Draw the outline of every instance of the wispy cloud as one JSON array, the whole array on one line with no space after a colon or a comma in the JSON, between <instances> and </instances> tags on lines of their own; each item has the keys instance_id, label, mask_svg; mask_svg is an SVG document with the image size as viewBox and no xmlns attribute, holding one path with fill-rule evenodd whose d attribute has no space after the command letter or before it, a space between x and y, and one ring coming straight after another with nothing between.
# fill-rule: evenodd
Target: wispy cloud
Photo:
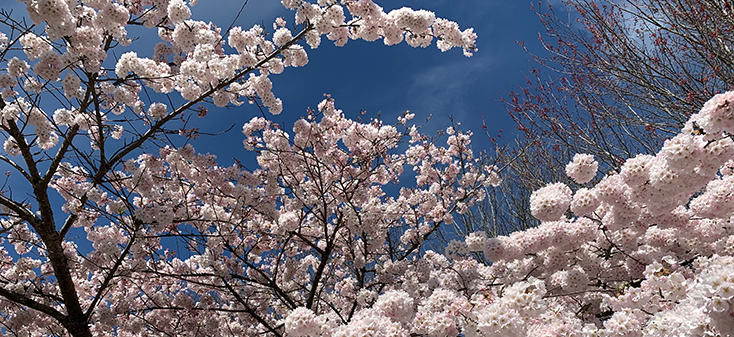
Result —
<instances>
[{"instance_id":1,"label":"wispy cloud","mask_svg":"<svg viewBox=\"0 0 734 337\"><path fill-rule=\"evenodd\" d=\"M476 92L476 86L481 85L490 74L493 63L490 53L446 65L437 66L415 75L408 93L413 97L412 101L416 102L415 108L425 115L442 116L454 116L458 120L469 120L465 118L470 114L479 114L483 112L473 111L470 92Z\"/></svg>"}]
</instances>

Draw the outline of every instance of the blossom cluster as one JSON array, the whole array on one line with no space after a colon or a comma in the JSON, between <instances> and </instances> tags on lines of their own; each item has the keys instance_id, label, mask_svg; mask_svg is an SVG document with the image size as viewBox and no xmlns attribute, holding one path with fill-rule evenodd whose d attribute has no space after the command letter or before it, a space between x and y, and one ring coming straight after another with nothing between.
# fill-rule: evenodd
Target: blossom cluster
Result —
<instances>
[{"instance_id":1,"label":"blossom cluster","mask_svg":"<svg viewBox=\"0 0 734 337\"><path fill-rule=\"evenodd\" d=\"M382 40L387 46L405 41L413 47L425 47L435 40L442 51L460 47L468 57L475 51L476 34L428 11L405 8L387 12L370 0L281 1L294 14L292 19L276 18L272 30L262 26L223 28L192 15L196 0L24 0L28 18L19 20L9 11L0 12L0 129L4 152L0 157L9 170L0 201L0 323L8 334L106 336L139 334L233 336L252 334L307 335L347 328L348 311L372 305L378 293L358 287L379 288L374 268L397 254L412 256L459 212L464 212L482 197L484 187L499 183L496 168L483 166L470 152L470 133L458 131L441 145L407 124L413 115L405 114L395 125L351 120L334 107L333 99L326 99L312 115L295 123L292 134L265 119L254 119L245 125L245 147L256 151L258 169L246 170L243 165L219 166L212 155L197 153L192 146L181 146L174 135L195 135L197 128L188 126L192 114L204 119L208 103L220 107L256 104L277 115L285 106L274 93L274 80L287 68L308 65L308 48L318 48L323 36L340 46L352 39ZM410 300L398 310L386 299L377 302L382 315L404 316L413 309ZM155 28L159 40L151 50L139 49L137 32ZM409 167L409 186L399 192L391 186L407 176L402 172Z\"/></svg>"},{"instance_id":2,"label":"blossom cluster","mask_svg":"<svg viewBox=\"0 0 734 337\"><path fill-rule=\"evenodd\" d=\"M569 336L667 336L734 335L731 318L734 314L732 295L734 227L731 223L734 212L734 202L730 197L731 172L729 168L734 152L728 113L734 97L730 92L713 97L699 113L694 115L678 135L668 140L657 155L639 155L626 161L619 172L606 175L594 187L582 187L574 192L563 183L551 184L533 193L530 200L532 214L543 222L537 227L492 239L482 232L467 236L464 247L456 241L446 253L458 263L491 261L490 265L477 267L473 278L461 277L464 284L474 285L463 298L469 299L479 293L494 303L503 301L512 294L488 291L489 284L504 284L503 289L537 278L545 288L542 309L529 320L514 316L502 321L506 330L489 332L484 335L535 335L539 333ZM595 176L597 167L591 156L577 155L567 167L568 176L580 184ZM468 322L481 326L481 321L465 313L451 315L455 327ZM475 326L458 329L466 335L474 334ZM476 317L482 317L483 311L476 304L473 308ZM466 275L454 267L456 273Z\"/></svg>"},{"instance_id":3,"label":"blossom cluster","mask_svg":"<svg viewBox=\"0 0 734 337\"><path fill-rule=\"evenodd\" d=\"M142 91L141 84L159 93L179 93L185 100L198 102L209 96L218 107L259 102L275 115L283 110L282 101L273 94L269 75L282 73L286 67L300 67L308 64L308 55L299 41L303 39L312 48L317 48L323 35L341 46L351 39L363 39L371 41L382 37L388 46L405 40L411 45L425 47L436 37L440 49L462 48L468 57L475 49L476 36L471 29L460 31L456 23L436 17L432 12L403 8L386 13L370 0L348 1L321 1L314 3L303 1L283 1L284 6L295 11L295 22L301 30L291 32L283 18L276 19L275 30L271 34L257 24L249 29L234 27L225 32L210 23L191 19L191 4L182 0L140 1L127 2L107 0L83 1L77 7L64 0L26 1L26 8L33 23L37 25L46 24L43 35L29 30L12 42L19 44L31 64L15 59L7 63L7 73L0 74L0 85L5 100L11 102L18 97L18 79L25 78L24 89L39 92L61 79L64 96L86 101L99 94L107 111L120 114L128 108L143 116L156 102L145 102L139 95ZM157 29L162 42L156 44L152 57L143 57L132 51L124 53L116 60L114 78L102 69L113 44L129 45L132 41L128 36L126 26L131 23ZM163 121L164 115L149 116L148 122ZM172 117L184 111L175 110L165 113ZM63 47L56 47L62 38L69 40ZM8 38L3 34L3 48L7 48ZM95 95L85 96L88 91L98 91ZM33 72L25 76L30 68Z\"/></svg>"},{"instance_id":4,"label":"blossom cluster","mask_svg":"<svg viewBox=\"0 0 734 337\"><path fill-rule=\"evenodd\" d=\"M728 130L693 132L693 122L708 118L724 123L733 95L727 93L715 96L699 114L694 115L679 135L668 141L657 155L640 155L627 161L619 172L606 175L595 186L573 189L561 183L551 184L537 191L531 198L531 212L543 222L538 227L512 233L507 236L490 237L484 232L469 233L464 241L452 240L446 246L444 255L429 250L414 260L388 261L378 268L378 278L384 283L384 290L378 293L370 292L352 320L344 325L324 325L310 336L336 335L343 336L371 335L484 336L733 336L734 294L734 227L731 223L734 210L729 193L731 181L732 143ZM579 183L596 175L596 164L591 156L578 156L569 164L568 175ZM327 311L314 311L313 316L327 315Z\"/></svg>"},{"instance_id":5,"label":"blossom cluster","mask_svg":"<svg viewBox=\"0 0 734 337\"><path fill-rule=\"evenodd\" d=\"M84 231L93 251L82 256L70 240L65 243L73 277L83 296L100 298L91 329L95 332L158 329L174 335L196 326L211 335L234 335L268 330L245 317L233 319L226 313L251 305L262 309L257 314L278 313L263 320L272 327L282 325L285 334L296 336L363 336L408 333L412 328L417 303L415 290L390 290L382 295L368 290L385 282L385 276L360 272L354 268L377 267L397 273L407 260L393 264L389 254L410 254L442 226L453 221L453 213L466 211L481 196L485 186L497 183L497 173L472 156L469 133L456 130L443 145L420 134L415 127L401 124L387 125L378 120L363 122L348 119L335 105L332 98L318 104L320 118L305 118L295 123L290 133L260 116L243 125L246 146L258 152L259 169L249 171L237 166L219 167L212 155L197 154L191 144L180 148L164 147L156 154L142 154L106 175L104 188L94 184L92 175L84 167L61 163L50 184L65 200L62 210L74 219L72 225ZM33 232L16 225L10 239L21 258L6 274L20 290L30 280L44 280L53 273L47 261L30 258L40 239ZM206 296L227 297L259 290L265 283L289 290L285 298L274 298L261 302L216 301ZM186 315L176 327L162 323L172 318L164 311L150 311L147 305L153 301L157 307L183 308ZM412 167L416 184L391 195L387 187L400 180L406 167ZM79 125L84 119L69 110L60 110L54 115L59 124ZM162 246L166 237L180 237L186 255L178 255ZM305 286L323 289L317 300L331 310L308 308L309 292ZM102 287L112 268L127 277ZM212 313L206 323L192 313L208 308ZM348 325L339 317L353 308L359 309ZM331 276L317 276L323 262L328 260ZM223 279L233 287L231 292L218 286ZM25 321L17 326L29 327L41 321ZM181 275L186 281L161 275ZM468 311L469 301L462 310Z\"/></svg>"},{"instance_id":6,"label":"blossom cluster","mask_svg":"<svg viewBox=\"0 0 734 337\"><path fill-rule=\"evenodd\" d=\"M598 167L598 162L595 161L592 155L586 154L575 154L572 160L566 167L566 174L576 182L580 184L588 183L590 181L595 177Z\"/></svg>"}]
</instances>

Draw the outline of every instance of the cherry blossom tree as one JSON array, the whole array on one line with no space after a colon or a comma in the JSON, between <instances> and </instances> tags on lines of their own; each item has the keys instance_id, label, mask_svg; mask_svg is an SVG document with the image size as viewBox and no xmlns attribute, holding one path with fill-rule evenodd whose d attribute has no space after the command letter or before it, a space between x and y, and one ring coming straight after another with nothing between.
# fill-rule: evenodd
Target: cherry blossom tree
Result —
<instances>
[{"instance_id":1,"label":"cherry blossom tree","mask_svg":"<svg viewBox=\"0 0 734 337\"><path fill-rule=\"evenodd\" d=\"M655 153L628 158L617 171L598 177L599 159L592 154L573 154L564 171L577 185L551 182L529 195L529 212L542 223L537 227L490 238L484 230L448 237L456 214L465 213L501 180L496 166L485 165L471 152L471 134L449 126L441 139L422 135L408 111L394 123L349 119L329 96L289 128L259 116L243 122L243 150L253 152L258 167L248 170L242 163L220 167L214 155L203 154L171 137L171 130L182 129L190 115L206 119L206 105L235 106L247 101L277 113L283 108L269 76L307 63L306 47L317 47L322 35L340 45L352 38L425 46L435 38L440 49L462 48L468 56L475 50L473 33L427 11L403 8L387 13L371 1L281 1L295 12L294 31L280 18L269 35L263 27L227 29L190 19L190 5L180 0L140 2L38 0L26 2L30 24L7 13L2 16L1 59L3 162L11 171L0 195L0 332L13 335L112 336L163 335L384 336L734 336L734 243L732 181L734 174L734 92L716 95ZM125 29L131 24L156 29L162 40L148 58L128 47L135 44ZM182 130L182 140L193 135Z\"/></svg>"},{"instance_id":2,"label":"cherry blossom tree","mask_svg":"<svg viewBox=\"0 0 734 337\"><path fill-rule=\"evenodd\" d=\"M176 129L182 138L195 136L196 129L185 129L192 116L205 118L208 104L234 107L249 102L278 115L284 106L274 93L270 75L308 64L307 48L318 48L323 36L340 47L352 39L425 47L433 42L443 51L458 47L469 57L476 49L474 32L425 10L399 9L387 12L370 0L281 1L294 15L290 30L286 19L276 19L272 31L260 26L223 28L190 18L194 0L91 1L26 0L26 16L0 12L0 106L5 153L0 158L10 172L0 195L0 329L4 334L81 336L176 335L300 335L342 330L362 307L372 307L378 294L387 292L384 271L422 256L425 243L482 195L482 186L498 183L497 174L479 164L469 148L470 134L455 130L444 141L427 137L407 122L414 116L406 113L393 125L348 119L329 97L289 130L260 117L243 124L244 147L257 156L258 169L246 170L242 165L218 166L213 155L199 153L170 135ZM154 29L161 41L151 50L139 50L127 28ZM385 188L403 180L402 189ZM294 330L294 322L304 323Z\"/></svg>"},{"instance_id":3,"label":"cherry blossom tree","mask_svg":"<svg viewBox=\"0 0 734 337\"><path fill-rule=\"evenodd\" d=\"M714 96L698 113L692 115L678 135L665 141L661 150L654 155L641 154L626 161L618 172L612 172L592 186L573 189L563 183L552 183L534 192L530 199L530 212L542 223L537 227L489 238L484 230L448 243L443 252L426 251L420 259L406 261L397 268L383 271L390 281L371 307L362 308L346 326L332 330L315 328L321 321L315 311L304 309L295 310L285 319L286 330L294 335L379 336L385 335L462 336L734 336L734 227L731 222L734 211L731 183L734 176L734 91ZM578 153L566 167L569 178L583 184L597 169L598 162L590 155Z\"/></svg>"}]
</instances>

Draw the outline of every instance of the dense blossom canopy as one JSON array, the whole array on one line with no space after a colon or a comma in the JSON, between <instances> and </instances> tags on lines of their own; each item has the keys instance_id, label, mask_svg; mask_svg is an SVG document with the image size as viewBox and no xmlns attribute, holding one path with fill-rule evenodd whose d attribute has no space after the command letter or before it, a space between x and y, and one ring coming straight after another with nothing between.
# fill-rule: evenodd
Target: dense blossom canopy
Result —
<instances>
[{"instance_id":1,"label":"dense blossom canopy","mask_svg":"<svg viewBox=\"0 0 734 337\"><path fill-rule=\"evenodd\" d=\"M252 103L278 115L284 104L274 93L272 75L308 64L307 48L318 48L323 36L340 46L352 39L425 47L435 40L440 51L459 48L469 57L475 50L475 33L428 11L403 8L387 12L370 0L281 1L295 16L275 19L272 31L262 26L223 28L192 18L193 0L92 0L86 1L26 0L27 19L0 11L0 123L4 152L0 158L13 177L0 194L0 333L24 335L194 335L317 334L346 327L360 307L371 307L385 286L376 269L419 257L424 242L453 220L452 213L467 210L498 177L493 168L480 165L469 149L470 133L456 132L439 143L408 123L414 115L406 113L395 124L349 119L327 98L289 131L261 117L244 124L244 147L256 153L258 168L247 170L243 165L219 166L213 155L197 153L185 140L198 136L194 118L206 118L208 103L221 107ZM132 26L154 29L160 39L151 51L141 49L127 30ZM391 186L407 179L400 190Z\"/></svg>"},{"instance_id":2,"label":"dense blossom canopy","mask_svg":"<svg viewBox=\"0 0 734 337\"><path fill-rule=\"evenodd\" d=\"M0 17L0 126L5 152L0 158L13 175L0 193L0 330L3 334L82 336L240 336L244 335L327 336L734 336L734 240L732 187L734 183L734 91L715 96L655 155L641 155L626 161L619 171L600 176L594 156L579 154L566 168L570 178L585 186L575 190L563 183L551 183L530 196L531 213L543 222L538 227L494 238L480 231L457 237L453 215L465 212L501 181L496 167L482 164L471 151L471 134L452 125L441 138L428 137L410 122L414 115L406 111L395 123L349 119L329 96L289 128L259 116L243 123L243 147L256 155L257 167L219 166L214 155L197 153L192 145L180 145L170 134L193 138L196 129L185 129L191 117L206 118L208 102L221 107L251 103L266 107L274 115L284 108L273 92L273 75L309 62L302 40L311 48L319 47L322 35L340 46L352 39L425 47L435 39L439 49L461 48L468 57L476 50L474 32L425 10L399 9L386 13L370 0L282 0L282 4L296 13L290 30L285 18L276 19L271 32L262 27L223 29L191 18L192 0L93 1L25 0L31 27L6 14ZM161 40L152 51L135 50L126 29L130 24L156 29Z\"/></svg>"}]
</instances>

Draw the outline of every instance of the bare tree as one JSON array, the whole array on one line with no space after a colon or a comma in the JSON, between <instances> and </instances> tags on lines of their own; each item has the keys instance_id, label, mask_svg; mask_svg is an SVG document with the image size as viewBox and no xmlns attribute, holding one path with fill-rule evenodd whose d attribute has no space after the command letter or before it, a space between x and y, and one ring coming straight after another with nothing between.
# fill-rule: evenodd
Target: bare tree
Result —
<instances>
[{"instance_id":1,"label":"bare tree","mask_svg":"<svg viewBox=\"0 0 734 337\"><path fill-rule=\"evenodd\" d=\"M731 48L734 38L734 4L729 1L707 0L625 0L619 1L565 0L560 8L542 2L532 7L547 30L539 36L545 51L532 54L537 64L526 77L526 81L504 96L502 100L521 133L514 145L501 148L491 161L504 157L503 186L493 192L503 194L499 201L526 201L505 203L503 207L485 205L481 216L496 225L506 222L486 215L511 208L518 229L535 224L531 216L527 223L519 213L527 212L527 196L548 181L562 181L573 184L564 174L564 167L576 153L592 153L601 164L599 177L611 170L618 170L625 160L639 153L655 153L665 138L677 133L690 114L696 112L709 97L734 86L734 55Z\"/></svg>"},{"instance_id":2,"label":"bare tree","mask_svg":"<svg viewBox=\"0 0 734 337\"><path fill-rule=\"evenodd\" d=\"M637 153L650 153L658 147L662 138L676 133L688 116L699 109L708 97L731 87L734 82L734 60L730 46L733 38L732 3L721 1L699 1L687 0L669 1L647 0L605 1L572 0L563 2L568 15L558 15L558 8L540 4L534 8L548 31L540 38L547 52L534 56L538 63L552 71L548 78L545 70L534 69L519 90L510 93L503 101L524 135L546 149L561 146L569 148L569 153L582 152L593 154L610 169L617 168L625 159Z\"/></svg>"}]
</instances>

